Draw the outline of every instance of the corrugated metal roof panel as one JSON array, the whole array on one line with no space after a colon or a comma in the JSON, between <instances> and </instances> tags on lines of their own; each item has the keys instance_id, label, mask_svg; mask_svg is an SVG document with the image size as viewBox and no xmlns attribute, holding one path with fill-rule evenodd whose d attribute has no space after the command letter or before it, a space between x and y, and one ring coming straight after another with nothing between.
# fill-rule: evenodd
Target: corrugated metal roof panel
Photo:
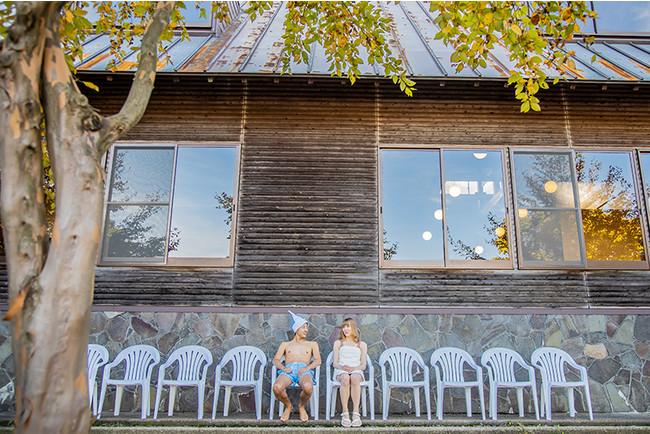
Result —
<instances>
[{"instance_id":1,"label":"corrugated metal roof panel","mask_svg":"<svg viewBox=\"0 0 650 434\"><path fill-rule=\"evenodd\" d=\"M229 74L279 74L281 70L283 24L286 13L285 3L275 3L271 9L266 11L252 23L245 13L236 18L224 32L199 34L188 41L179 41L177 36L168 49L171 63L159 62L159 70L163 72ZM413 78L438 78L451 77L474 78L506 78L514 65L505 49L497 46L488 59L488 66L474 71L466 68L457 73L450 60L452 50L434 37L440 30L433 22L434 17L421 2L405 2L397 4L380 3L383 13L391 19L393 31L389 38L389 43L394 55L401 57ZM641 38L620 39L598 41L586 48L581 42L568 42L564 50L575 52L576 69L569 70L568 78L601 81L650 81L650 40ZM89 41L85 46L85 57L77 69L89 71L104 71L109 61L107 36L103 35ZM292 64L292 75L330 75L329 67L322 47L314 45L308 64ZM361 76L383 75L383 71L364 62L360 67ZM117 70L123 71L134 70L135 55L130 55ZM547 76L554 77L558 75L555 71L546 70ZM360 46L360 51L363 56L366 51ZM590 62L596 54L596 62Z\"/></svg>"}]
</instances>

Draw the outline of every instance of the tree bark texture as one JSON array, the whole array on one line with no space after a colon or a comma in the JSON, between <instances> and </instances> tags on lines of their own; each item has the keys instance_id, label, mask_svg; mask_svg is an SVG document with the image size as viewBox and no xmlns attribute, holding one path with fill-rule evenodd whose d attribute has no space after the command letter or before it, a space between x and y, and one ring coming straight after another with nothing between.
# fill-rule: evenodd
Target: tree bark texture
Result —
<instances>
[{"instance_id":1,"label":"tree bark texture","mask_svg":"<svg viewBox=\"0 0 650 434\"><path fill-rule=\"evenodd\" d=\"M86 357L94 279L94 265L101 231L104 171L100 164L102 154L140 119L146 108L154 83L158 39L169 21L172 6L170 2L160 3L143 38L140 65L124 109L110 119L98 115L79 91L66 63L59 41L58 24L62 2L18 2L18 17L11 29L0 54L1 105L0 126L2 130L1 162L2 176L1 206L9 277L10 308L6 318L12 320L16 401L16 432L44 433L88 432L91 424L88 402ZM45 136L53 170L56 189L55 220L50 240L47 234L43 190L42 119L45 126Z\"/></svg>"}]
</instances>

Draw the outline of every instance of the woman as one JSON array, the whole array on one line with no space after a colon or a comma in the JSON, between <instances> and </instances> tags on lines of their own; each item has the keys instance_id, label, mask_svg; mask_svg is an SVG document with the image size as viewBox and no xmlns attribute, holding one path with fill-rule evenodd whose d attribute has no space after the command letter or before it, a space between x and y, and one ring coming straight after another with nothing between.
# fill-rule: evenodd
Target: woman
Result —
<instances>
[{"instance_id":1,"label":"woman","mask_svg":"<svg viewBox=\"0 0 650 434\"><path fill-rule=\"evenodd\" d=\"M363 373L366 367L367 353L367 346L365 342L360 341L359 332L355 321L351 318L347 318L342 322L339 338L334 344L333 355L334 378L341 383L340 390L340 394L342 406L342 418L341 425L344 427L358 427L362 425L359 410L360 394L361 392L360 383L364 380ZM351 397L353 408L352 419L348 410L348 402Z\"/></svg>"}]
</instances>

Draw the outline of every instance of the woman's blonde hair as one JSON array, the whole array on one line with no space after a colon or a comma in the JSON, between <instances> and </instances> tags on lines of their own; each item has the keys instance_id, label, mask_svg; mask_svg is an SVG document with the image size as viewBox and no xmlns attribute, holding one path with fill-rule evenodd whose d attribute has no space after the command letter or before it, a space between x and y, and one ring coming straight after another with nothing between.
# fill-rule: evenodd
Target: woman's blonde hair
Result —
<instances>
[{"instance_id":1,"label":"woman's blonde hair","mask_svg":"<svg viewBox=\"0 0 650 434\"><path fill-rule=\"evenodd\" d=\"M360 335L355 320L351 318L345 318L341 325L341 330L339 336L339 340L344 340L346 337L343 331L343 326L347 325L348 323L351 327L352 331L351 335L355 343L359 343L360 339Z\"/></svg>"}]
</instances>

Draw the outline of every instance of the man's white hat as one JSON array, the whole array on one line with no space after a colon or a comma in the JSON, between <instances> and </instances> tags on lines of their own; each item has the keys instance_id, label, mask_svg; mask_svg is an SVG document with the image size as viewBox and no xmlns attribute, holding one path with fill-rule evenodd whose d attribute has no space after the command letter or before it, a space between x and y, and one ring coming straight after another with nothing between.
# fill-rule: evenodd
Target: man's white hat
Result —
<instances>
[{"instance_id":1,"label":"man's white hat","mask_svg":"<svg viewBox=\"0 0 650 434\"><path fill-rule=\"evenodd\" d=\"M294 333L303 325L308 322L308 321L290 311L288 311L291 316L291 327Z\"/></svg>"}]
</instances>

